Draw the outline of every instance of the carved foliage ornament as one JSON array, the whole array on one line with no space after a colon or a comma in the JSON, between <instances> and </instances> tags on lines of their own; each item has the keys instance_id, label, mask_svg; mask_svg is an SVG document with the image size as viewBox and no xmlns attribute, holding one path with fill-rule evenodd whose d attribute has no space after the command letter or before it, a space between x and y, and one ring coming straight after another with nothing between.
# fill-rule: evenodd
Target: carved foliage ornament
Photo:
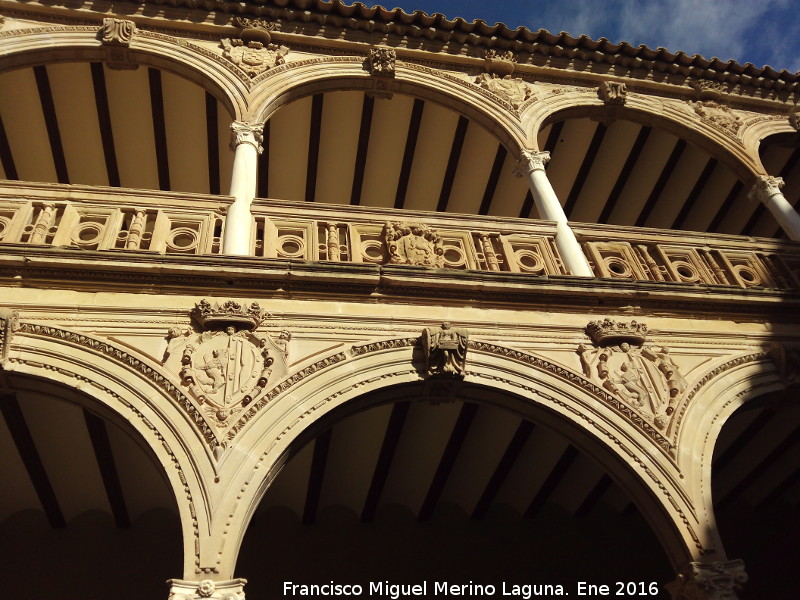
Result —
<instances>
[{"instance_id":1,"label":"carved foliage ornament","mask_svg":"<svg viewBox=\"0 0 800 600\"><path fill-rule=\"evenodd\" d=\"M781 193L781 189L785 184L784 180L780 177L762 175L758 177L754 186L748 194L749 200L759 201L763 203L767 202L771 196Z\"/></svg>"},{"instance_id":2,"label":"carved foliage ornament","mask_svg":"<svg viewBox=\"0 0 800 600\"><path fill-rule=\"evenodd\" d=\"M396 57L396 52L394 49L385 47L373 47L369 49L369 53L366 64L370 74L374 76L391 77L395 77Z\"/></svg>"},{"instance_id":3,"label":"carved foliage ornament","mask_svg":"<svg viewBox=\"0 0 800 600\"><path fill-rule=\"evenodd\" d=\"M449 322L445 322L438 328L425 328L420 339L426 361L426 372L430 375L445 375L463 377L468 341L468 331L463 328L453 328Z\"/></svg>"},{"instance_id":4,"label":"carved foliage ornament","mask_svg":"<svg viewBox=\"0 0 800 600\"><path fill-rule=\"evenodd\" d=\"M748 579L742 559L733 561L704 563L698 562L692 562L679 573L676 581L669 585L673 600L705 600L710 598L719 599L733 599L737 597L736 593Z\"/></svg>"},{"instance_id":5,"label":"carved foliage ornament","mask_svg":"<svg viewBox=\"0 0 800 600\"><path fill-rule=\"evenodd\" d=\"M442 241L438 233L424 224L412 223L394 223L386 223L383 233L390 256L390 263L442 268L444 264Z\"/></svg>"},{"instance_id":6,"label":"carved foliage ornament","mask_svg":"<svg viewBox=\"0 0 800 600\"><path fill-rule=\"evenodd\" d=\"M620 322L607 318L602 321L594 321L587 324L586 331L594 346L579 345L578 351L583 371L586 376L622 400L659 429L665 429L680 394L686 390L687 384L668 347L644 346L647 334L647 326L636 321Z\"/></svg>"},{"instance_id":7,"label":"carved foliage ornament","mask_svg":"<svg viewBox=\"0 0 800 600\"><path fill-rule=\"evenodd\" d=\"M169 600L244 600L245 596L243 588L247 581L246 579L238 579L226 581L215 581L208 579L196 582L173 579L167 582L172 585Z\"/></svg>"},{"instance_id":8,"label":"carved foliage ornament","mask_svg":"<svg viewBox=\"0 0 800 600\"><path fill-rule=\"evenodd\" d=\"M212 304L206 300L201 300L190 313L199 328L199 333L190 330L170 329L168 336L168 344L163 364L178 375L192 398L202 409L208 419L217 427L226 427L229 418L238 414L247 406L262 395L267 385L285 375L290 337L289 332L282 332L276 340L268 334L257 335L253 332L268 315L256 303L246 306L234 301Z\"/></svg>"},{"instance_id":9,"label":"carved foliage ornament","mask_svg":"<svg viewBox=\"0 0 800 600\"><path fill-rule=\"evenodd\" d=\"M105 18L100 31L102 44L129 47L136 29L136 24L132 21L113 18Z\"/></svg>"},{"instance_id":10,"label":"carved foliage ornament","mask_svg":"<svg viewBox=\"0 0 800 600\"><path fill-rule=\"evenodd\" d=\"M221 43L224 56L243 70L252 78L272 68L285 63L285 57L290 50L287 46L272 44L270 31L274 29L275 25L266 21L241 18L237 18L235 23L243 28L239 39L231 38L222 38Z\"/></svg>"}]
</instances>

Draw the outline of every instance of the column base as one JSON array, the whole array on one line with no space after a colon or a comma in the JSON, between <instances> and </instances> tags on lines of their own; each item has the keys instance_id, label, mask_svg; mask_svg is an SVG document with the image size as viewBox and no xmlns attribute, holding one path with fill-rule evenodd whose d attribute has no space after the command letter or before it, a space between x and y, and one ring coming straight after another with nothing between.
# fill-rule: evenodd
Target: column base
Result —
<instances>
[{"instance_id":1,"label":"column base","mask_svg":"<svg viewBox=\"0 0 800 600\"><path fill-rule=\"evenodd\" d=\"M744 563L741 559L732 561L708 562L690 562L677 576L676 581L666 586L671 595L672 600L734 600L738 598L736 592L741 590L743 584L747 581L748 577L744 569Z\"/></svg>"},{"instance_id":2,"label":"column base","mask_svg":"<svg viewBox=\"0 0 800 600\"><path fill-rule=\"evenodd\" d=\"M238 578L233 580L221 581L206 580L192 581L173 579L167 580L170 590L169 600L245 600L245 594L243 588L247 581L246 579Z\"/></svg>"}]
</instances>

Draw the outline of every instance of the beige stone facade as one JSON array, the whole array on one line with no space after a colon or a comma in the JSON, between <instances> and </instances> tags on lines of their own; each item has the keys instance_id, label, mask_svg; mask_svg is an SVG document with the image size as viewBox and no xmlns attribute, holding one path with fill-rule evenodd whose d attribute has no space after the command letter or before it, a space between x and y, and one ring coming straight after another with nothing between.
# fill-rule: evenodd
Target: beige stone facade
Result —
<instances>
[{"instance_id":1,"label":"beige stone facade","mask_svg":"<svg viewBox=\"0 0 800 600\"><path fill-rule=\"evenodd\" d=\"M514 513L512 529L558 504L558 526L597 529L609 518L621 532L628 512L639 514L663 551L661 566L644 568L634 533L611 560L635 565L597 584L644 584L642 595L664 594L666 569L672 599L729 598L778 574L761 565L755 573L729 547L714 508L756 524L780 522L784 504L796 502L799 247L796 75L587 40L309 0L240 4L0 2L0 317L0 386L3 419L4 535L39 536L67 556L84 546L45 534L36 519L68 532L89 510L111 516L134 536L116 541L133 552L129 564L171 581L161 597L241 599L256 579L269 598L288 597L280 554L311 557L324 536L303 538L323 506L347 506L368 528L380 506L393 504L414 515L409 524L375 537L381 545L457 506L464 532L491 510ZM548 540L550 556L570 555L571 567L550 579L536 568L476 573L487 584L554 584L573 595L606 550L598 543L569 552L574 539L566 535ZM241 569L245 534L269 504L308 524L252 544L269 557L254 573ZM15 594L52 592L56 573L31 556L9 556L4 564L23 569ZM116 582L60 590L62 597L90 598L121 585L119 598L140 597L132 587L143 575L122 570ZM396 576L399 585L415 571L364 569L348 585ZM327 570L309 559L297 584L318 584ZM144 524L155 509L177 517L174 527ZM444 568L417 577L429 583L459 576ZM483 563L504 543L489 530ZM171 573L145 559L170 553ZM70 577L91 579L93 573L69 566ZM101 547L102 526L87 543ZM750 543L745 525L735 547ZM338 551L349 556L343 527ZM598 517L597 502L614 515Z\"/></svg>"}]
</instances>

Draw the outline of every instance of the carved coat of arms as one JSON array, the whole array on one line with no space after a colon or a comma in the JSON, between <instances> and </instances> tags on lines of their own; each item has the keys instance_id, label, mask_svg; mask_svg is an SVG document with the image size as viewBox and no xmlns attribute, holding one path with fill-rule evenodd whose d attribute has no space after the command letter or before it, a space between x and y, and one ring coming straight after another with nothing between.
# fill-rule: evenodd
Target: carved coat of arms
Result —
<instances>
[{"instance_id":1,"label":"carved coat of arms","mask_svg":"<svg viewBox=\"0 0 800 600\"><path fill-rule=\"evenodd\" d=\"M211 420L219 426L224 426L229 418L237 414L262 394L269 383L285 375L289 336L285 331L276 340L268 334L257 335L254 331L266 316L255 302L248 307L233 301L212 305L203 299L192 312L192 316L200 328L201 332L170 330L169 341L164 361L165 366L177 373L193 398Z\"/></svg>"},{"instance_id":2,"label":"carved coat of arms","mask_svg":"<svg viewBox=\"0 0 800 600\"><path fill-rule=\"evenodd\" d=\"M644 346L647 329L646 325L633 321L626 323L606 319L602 321L593 321L587 327L587 333L593 342L593 346L581 345L578 350L584 374L624 402L661 429L665 428L678 396L688 387L668 347Z\"/></svg>"},{"instance_id":3,"label":"carved coat of arms","mask_svg":"<svg viewBox=\"0 0 800 600\"><path fill-rule=\"evenodd\" d=\"M440 375L445 374L462 377L465 366L468 340L468 333L466 329L460 328L453 328L449 322L444 322L440 328L424 328L421 338L421 342L426 361L426 369L429 375Z\"/></svg>"},{"instance_id":4,"label":"carved coat of arms","mask_svg":"<svg viewBox=\"0 0 800 600\"><path fill-rule=\"evenodd\" d=\"M502 77L487 73L483 73L476 78L476 83L481 87L490 91L513 106L516 110L528 99L533 95L531 88L528 83L519 78L513 78L509 75Z\"/></svg>"},{"instance_id":5,"label":"carved coat of arms","mask_svg":"<svg viewBox=\"0 0 800 600\"><path fill-rule=\"evenodd\" d=\"M244 28L241 34L241 39L231 39L227 38L220 40L224 56L245 71L252 78L276 66L283 64L289 51L288 47L271 43L271 35L269 31L273 28L274 24L246 19L238 19L237 23Z\"/></svg>"},{"instance_id":6,"label":"carved coat of arms","mask_svg":"<svg viewBox=\"0 0 800 600\"><path fill-rule=\"evenodd\" d=\"M390 262L394 264L403 264L434 267L444 267L444 252L441 238L435 230L421 224L411 224L387 223L384 229L384 235L390 258Z\"/></svg>"}]
</instances>

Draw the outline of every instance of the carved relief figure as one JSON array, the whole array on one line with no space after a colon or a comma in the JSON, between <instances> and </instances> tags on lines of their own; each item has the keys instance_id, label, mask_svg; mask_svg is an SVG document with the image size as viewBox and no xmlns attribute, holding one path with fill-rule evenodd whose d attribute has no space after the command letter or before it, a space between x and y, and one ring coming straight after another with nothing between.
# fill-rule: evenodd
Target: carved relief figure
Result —
<instances>
[{"instance_id":1,"label":"carved relief figure","mask_svg":"<svg viewBox=\"0 0 800 600\"><path fill-rule=\"evenodd\" d=\"M388 223L384 229L384 235L390 256L390 262L394 264L405 264L421 266L442 267L444 263L442 243L440 237L436 231L424 225L418 224L408 224Z\"/></svg>"},{"instance_id":2,"label":"carved relief figure","mask_svg":"<svg viewBox=\"0 0 800 600\"><path fill-rule=\"evenodd\" d=\"M695 112L704 121L723 130L732 135L736 135L742 123L742 119L728 106L713 100L703 100L692 103Z\"/></svg>"},{"instance_id":3,"label":"carved relief figure","mask_svg":"<svg viewBox=\"0 0 800 600\"><path fill-rule=\"evenodd\" d=\"M462 377L465 365L468 337L467 329L460 328L453 328L449 322L443 322L440 328L427 328L423 330L421 339L426 361L426 370L430 375L447 374Z\"/></svg>"}]
</instances>

